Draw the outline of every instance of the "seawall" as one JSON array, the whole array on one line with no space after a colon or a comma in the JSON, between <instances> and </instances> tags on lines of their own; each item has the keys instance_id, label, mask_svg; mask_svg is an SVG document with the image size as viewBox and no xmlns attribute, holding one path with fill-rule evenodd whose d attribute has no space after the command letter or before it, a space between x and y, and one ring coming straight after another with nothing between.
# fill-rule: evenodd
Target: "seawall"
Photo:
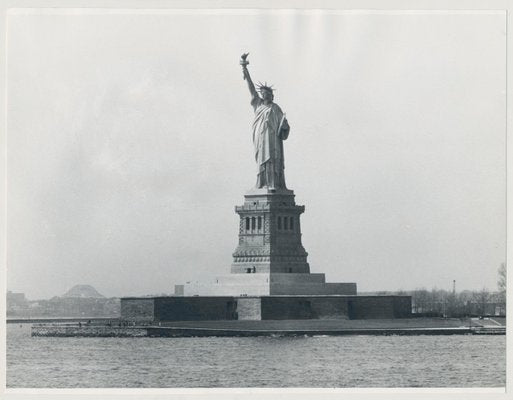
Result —
<instances>
[{"instance_id":1,"label":"seawall","mask_svg":"<svg viewBox=\"0 0 513 400\"><path fill-rule=\"evenodd\" d=\"M146 328L142 327L117 327L101 326L55 325L37 325L32 327L31 334L32 336L41 337L144 337L148 336L148 332Z\"/></svg>"},{"instance_id":2,"label":"seawall","mask_svg":"<svg viewBox=\"0 0 513 400\"><path fill-rule=\"evenodd\" d=\"M71 324L53 324L33 325L32 330L32 336L70 337L206 337L210 336L227 337L271 336L358 335L443 335L466 334L505 334L505 326L492 326L486 327L456 319L438 319L423 318L421 319L390 319L367 321L318 320L314 321L297 320L279 321L205 321L199 322L185 321L166 324L154 324L150 323L126 326L85 325Z\"/></svg>"}]
</instances>

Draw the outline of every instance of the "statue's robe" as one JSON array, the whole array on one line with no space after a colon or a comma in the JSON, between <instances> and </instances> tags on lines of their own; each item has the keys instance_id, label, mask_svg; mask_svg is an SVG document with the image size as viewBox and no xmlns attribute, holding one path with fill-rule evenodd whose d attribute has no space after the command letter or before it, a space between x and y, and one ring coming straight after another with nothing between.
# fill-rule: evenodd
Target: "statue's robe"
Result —
<instances>
[{"instance_id":1,"label":"statue's robe","mask_svg":"<svg viewBox=\"0 0 513 400\"><path fill-rule=\"evenodd\" d=\"M283 140L287 139L290 130L287 122L281 109L278 105L273 103L266 105L260 97L255 97L251 103L254 109L255 116L252 128L253 132L253 141L255 153L255 157L258 167L257 183L255 187L259 188L266 187L274 189L285 188Z\"/></svg>"}]
</instances>

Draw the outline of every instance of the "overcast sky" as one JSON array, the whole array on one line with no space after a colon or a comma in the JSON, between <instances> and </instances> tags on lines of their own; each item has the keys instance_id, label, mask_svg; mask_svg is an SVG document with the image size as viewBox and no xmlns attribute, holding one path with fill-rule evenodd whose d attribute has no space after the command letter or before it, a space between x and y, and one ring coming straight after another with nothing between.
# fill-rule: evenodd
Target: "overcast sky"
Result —
<instances>
[{"instance_id":1,"label":"overcast sky","mask_svg":"<svg viewBox=\"0 0 513 400\"><path fill-rule=\"evenodd\" d=\"M275 84L275 100L287 114L292 130L285 144L286 179L299 204L307 206L302 218L302 234L312 272L326 272L328 281L357 282L359 291L392 290L436 287L450 289L454 278L458 289L496 288L497 268L505 259L505 195L506 29L504 13L347 13L246 11L208 13L180 12L86 13L34 14L26 11L8 16L8 290L23 292L31 299L61 295L74 284L90 284L106 296L173 293L173 285L229 273L232 253L237 245L238 219L233 206L243 204L243 194L255 184L256 172L251 139L252 108L239 63L240 53L250 51L249 68L254 80Z\"/></svg>"}]
</instances>

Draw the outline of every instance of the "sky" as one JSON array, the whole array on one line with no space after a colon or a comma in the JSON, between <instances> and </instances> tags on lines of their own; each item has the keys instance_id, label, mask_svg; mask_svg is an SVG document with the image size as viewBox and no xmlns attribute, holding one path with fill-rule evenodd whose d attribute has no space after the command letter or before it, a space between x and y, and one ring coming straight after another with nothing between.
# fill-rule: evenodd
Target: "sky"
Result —
<instances>
[{"instance_id":1,"label":"sky","mask_svg":"<svg viewBox=\"0 0 513 400\"><path fill-rule=\"evenodd\" d=\"M307 207L301 218L302 238L312 272L324 272L330 282L357 282L359 292L422 288L450 289L455 278L457 290L496 289L498 266L505 261L506 65L506 16L499 12L432 12L222 11L20 11L13 10L8 17L7 54L7 289L38 299L61 295L75 284L90 284L105 296L120 296L173 293L174 285L229 273L238 233L238 217L234 210L257 179L250 132L253 113L239 63L240 54L248 51L252 78L275 85L275 101L285 111L292 130L284 145L287 186L295 192L297 203Z\"/></svg>"}]
</instances>

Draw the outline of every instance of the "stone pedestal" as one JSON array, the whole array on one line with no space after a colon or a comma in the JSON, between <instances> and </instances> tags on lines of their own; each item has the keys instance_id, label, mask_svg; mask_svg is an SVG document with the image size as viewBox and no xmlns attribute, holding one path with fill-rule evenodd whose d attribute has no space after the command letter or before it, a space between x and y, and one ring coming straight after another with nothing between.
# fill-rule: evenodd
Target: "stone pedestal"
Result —
<instances>
[{"instance_id":1,"label":"stone pedestal","mask_svg":"<svg viewBox=\"0 0 513 400\"><path fill-rule=\"evenodd\" d=\"M304 212L304 206L295 205L293 190L284 190L254 189L246 194L244 204L235 208L240 217L239 232L239 243L233 255L233 262L230 273L293 273L308 274L310 270L307 260L307 253L301 243L300 215Z\"/></svg>"},{"instance_id":2,"label":"stone pedestal","mask_svg":"<svg viewBox=\"0 0 513 400\"><path fill-rule=\"evenodd\" d=\"M310 273L306 252L301 241L300 215L304 212L304 207L295 204L293 191L285 189L275 190L264 188L254 189L246 193L244 204L235 208L236 213L240 215L238 247L234 251L230 274L219 276L209 282L190 282L176 287L175 294L185 296L256 296L289 295L356 295L356 283L327 283L323 273Z\"/></svg>"}]
</instances>

